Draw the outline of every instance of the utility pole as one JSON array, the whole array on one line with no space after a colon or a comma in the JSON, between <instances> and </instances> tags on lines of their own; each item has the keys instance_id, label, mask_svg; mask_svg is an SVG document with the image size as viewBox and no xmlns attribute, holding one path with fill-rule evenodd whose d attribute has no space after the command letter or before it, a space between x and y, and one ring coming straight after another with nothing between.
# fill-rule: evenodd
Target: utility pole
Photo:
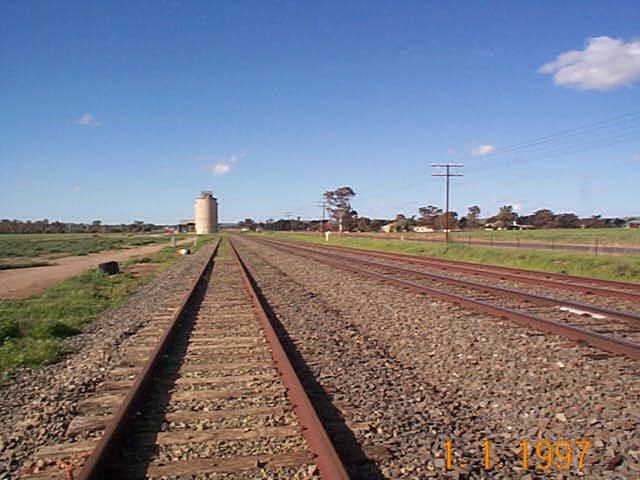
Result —
<instances>
[{"instance_id":1,"label":"utility pole","mask_svg":"<svg viewBox=\"0 0 640 480\"><path fill-rule=\"evenodd\" d=\"M290 229L288 230L293 231L293 226L291 220L292 212L288 211L286 211L282 214L286 216L289 224Z\"/></svg>"},{"instance_id":2,"label":"utility pole","mask_svg":"<svg viewBox=\"0 0 640 480\"><path fill-rule=\"evenodd\" d=\"M326 209L327 205L326 200L323 200L317 204L315 205L322 208L322 214L321 233L324 234L325 228L325 221Z\"/></svg>"},{"instance_id":3,"label":"utility pole","mask_svg":"<svg viewBox=\"0 0 640 480\"><path fill-rule=\"evenodd\" d=\"M445 173L432 173L432 176L442 176L446 177L446 198L445 221L445 242L448 243L449 241L449 205L450 177L455 176L463 176L463 174L459 174L451 173L450 168L461 168L465 165L459 164L451 164L447 163L445 164L432 164L432 167L437 168L445 168Z\"/></svg>"}]
</instances>

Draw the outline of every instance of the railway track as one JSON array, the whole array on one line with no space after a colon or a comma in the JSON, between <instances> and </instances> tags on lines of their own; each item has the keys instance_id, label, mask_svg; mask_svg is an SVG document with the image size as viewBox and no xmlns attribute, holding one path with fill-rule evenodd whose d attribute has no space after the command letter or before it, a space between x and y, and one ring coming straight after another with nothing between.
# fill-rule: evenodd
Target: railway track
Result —
<instances>
[{"instance_id":1,"label":"railway track","mask_svg":"<svg viewBox=\"0 0 640 480\"><path fill-rule=\"evenodd\" d=\"M344 479L348 478L257 297L242 261L231 244L221 243L215 250L187 291L168 312L138 332L123 361L97 396L90 397L78 407L82 413L72 425L75 441L45 447L38 452L37 471L24 472L24 478L106 479L111 478L225 478Z\"/></svg>"},{"instance_id":2,"label":"railway track","mask_svg":"<svg viewBox=\"0 0 640 480\"><path fill-rule=\"evenodd\" d=\"M453 302L474 310L499 316L550 333L561 335L578 342L587 344L614 354L622 354L640 360L640 316L632 312L620 311L588 304L554 298L462 279L449 277L366 258L370 256L368 251L349 249L329 248L280 242L269 240L268 244L278 249L398 286ZM396 260L401 256L373 254L372 257Z\"/></svg>"},{"instance_id":3,"label":"railway track","mask_svg":"<svg viewBox=\"0 0 640 480\"><path fill-rule=\"evenodd\" d=\"M505 280L538 286L544 286L558 290L576 291L583 295L596 296L604 296L608 298L616 298L640 304L640 284L561 274L534 271L530 270L473 263L461 261L430 258L414 255L383 252L346 247L327 245L322 246L327 249L348 254L364 255L374 258L381 258L412 265L420 265L448 272L457 272L478 277L500 280ZM308 243L290 242L300 245L309 245Z\"/></svg>"}]
</instances>

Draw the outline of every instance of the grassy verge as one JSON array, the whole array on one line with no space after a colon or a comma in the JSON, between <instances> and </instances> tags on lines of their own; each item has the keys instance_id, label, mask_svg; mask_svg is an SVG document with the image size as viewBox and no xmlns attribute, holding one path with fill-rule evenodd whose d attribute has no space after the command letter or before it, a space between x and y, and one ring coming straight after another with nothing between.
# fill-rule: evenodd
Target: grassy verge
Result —
<instances>
[{"instance_id":1,"label":"grassy verge","mask_svg":"<svg viewBox=\"0 0 640 480\"><path fill-rule=\"evenodd\" d=\"M534 250L517 250L492 247L471 246L463 244L433 244L421 242L394 240L347 238L339 238L333 235L328 245L339 245L381 251L385 251L472 262L502 266L507 266L556 273L640 283L640 256L598 256L566 252ZM262 235L276 239L289 239L324 244L324 239L319 236L288 234L269 234Z\"/></svg>"},{"instance_id":2,"label":"grassy verge","mask_svg":"<svg viewBox=\"0 0 640 480\"><path fill-rule=\"evenodd\" d=\"M138 286L151 280L156 274L181 258L172 247L166 247L153 254L142 257L133 258L122 264L121 270L137 263L153 263L158 265L153 273L138 277L126 273L110 276L104 275L94 270L72 277L38 295L23 299L0 301L0 383L5 379L12 368L19 366L37 366L53 362L66 352L64 338L78 333L85 324L94 320L99 313L107 309L119 306ZM212 237L198 238L198 244L191 248L193 252L205 245Z\"/></svg>"}]
</instances>

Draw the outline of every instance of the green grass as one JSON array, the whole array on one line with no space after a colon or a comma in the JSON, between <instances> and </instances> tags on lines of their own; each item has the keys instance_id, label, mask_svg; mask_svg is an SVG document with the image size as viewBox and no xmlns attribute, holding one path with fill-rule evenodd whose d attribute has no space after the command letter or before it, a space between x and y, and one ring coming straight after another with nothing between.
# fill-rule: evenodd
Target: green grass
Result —
<instances>
[{"instance_id":1,"label":"green grass","mask_svg":"<svg viewBox=\"0 0 640 480\"><path fill-rule=\"evenodd\" d=\"M596 228L592 229L549 229L514 231L487 231L483 230L473 231L451 232L449 237L455 241L462 242L470 238L472 239L502 241L530 241L547 243L570 244L576 244L594 246L596 242L600 246L626 246L640 248L640 229L616 228ZM405 237L427 238L440 240L444 237L442 231L432 233L406 233Z\"/></svg>"},{"instance_id":2,"label":"green grass","mask_svg":"<svg viewBox=\"0 0 640 480\"><path fill-rule=\"evenodd\" d=\"M85 255L106 250L120 249L157 243L169 243L169 236L130 235L114 234L95 236L83 234L4 234L0 236L0 259L45 257L43 258L54 258L64 256L70 256ZM7 261L3 263L11 263Z\"/></svg>"},{"instance_id":3,"label":"green grass","mask_svg":"<svg viewBox=\"0 0 640 480\"><path fill-rule=\"evenodd\" d=\"M78 333L84 324L94 319L97 314L105 309L119 305L123 300L140 282L129 274L107 276L94 271L89 271L68 279L36 296L18 300L6 300L0 302L0 371L3 374L11 368L20 365L36 365L50 363L59 357L65 350L63 338Z\"/></svg>"},{"instance_id":4,"label":"green grass","mask_svg":"<svg viewBox=\"0 0 640 480\"><path fill-rule=\"evenodd\" d=\"M640 283L640 256L598 256L587 254L553 251L504 249L493 247L470 246L465 244L424 243L411 241L352 238L340 238L334 235L329 241L329 245L339 245L381 251L385 251L472 262L493 265L515 267L554 273L558 273L606 279ZM318 235L290 234L278 234L261 234L268 238L296 240L324 244L325 240Z\"/></svg>"},{"instance_id":5,"label":"green grass","mask_svg":"<svg viewBox=\"0 0 640 480\"><path fill-rule=\"evenodd\" d=\"M94 320L99 313L107 309L117 307L140 285L149 281L155 274L148 274L137 278L125 273L109 276L91 270L70 278L38 295L18 300L0 300L0 380L6 379L11 369L20 366L37 366L54 362L67 351L64 339L79 332L85 324ZM136 263L157 263L156 273L182 258L172 247L166 247L153 254L131 259L121 265L121 270ZM214 237L211 236L198 237L198 245L192 251L199 249Z\"/></svg>"}]
</instances>

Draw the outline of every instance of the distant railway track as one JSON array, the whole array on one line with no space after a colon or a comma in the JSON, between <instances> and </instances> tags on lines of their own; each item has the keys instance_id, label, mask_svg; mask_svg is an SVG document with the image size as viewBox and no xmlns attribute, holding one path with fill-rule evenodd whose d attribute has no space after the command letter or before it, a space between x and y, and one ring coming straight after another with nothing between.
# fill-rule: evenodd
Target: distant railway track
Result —
<instances>
[{"instance_id":1,"label":"distant railway track","mask_svg":"<svg viewBox=\"0 0 640 480\"><path fill-rule=\"evenodd\" d=\"M106 479L111 478L155 478L255 473L270 478L312 478L317 471L323 479L347 479L347 475L294 370L254 290L246 269L233 245L218 244L196 278L190 280L190 287L163 316L136 334L139 341L128 350L126 358L98 396L88 398L78 409L83 413L75 423L76 437L86 439L42 448L37 455L41 460L37 471L25 472L24 478Z\"/></svg>"},{"instance_id":2,"label":"distant railway track","mask_svg":"<svg viewBox=\"0 0 640 480\"><path fill-rule=\"evenodd\" d=\"M438 259L406 254L401 254L327 245L321 247L334 251L348 253L365 254L371 257L383 258L413 265L422 265L446 271L466 273L479 277L513 281L540 286L546 286L557 289L575 291L587 295L601 295L611 298L617 298L640 303L640 284L569 275L535 271L510 267L504 267L452 260ZM307 243L292 242L298 245L310 245Z\"/></svg>"},{"instance_id":3,"label":"distant railway track","mask_svg":"<svg viewBox=\"0 0 640 480\"><path fill-rule=\"evenodd\" d=\"M509 319L517 323L562 336L616 354L621 354L640 360L640 315L632 312L615 310L594 305L551 297L427 272L365 258L372 257L418 265L427 265L442 269L452 269L490 278L511 279L527 283L536 281L555 288L563 288L567 285L559 281L558 277L542 278L536 274L527 277L525 271L508 269L506 274L496 267L486 268L482 266L475 270L468 264L457 262L432 261L420 258L354 249L261 240L278 249L361 275L458 304L470 309ZM635 292L636 286L615 282L595 281L600 286L596 287L588 281L571 277L570 289L594 295L622 295L626 299L640 299ZM612 290L604 288L610 283Z\"/></svg>"}]
</instances>

